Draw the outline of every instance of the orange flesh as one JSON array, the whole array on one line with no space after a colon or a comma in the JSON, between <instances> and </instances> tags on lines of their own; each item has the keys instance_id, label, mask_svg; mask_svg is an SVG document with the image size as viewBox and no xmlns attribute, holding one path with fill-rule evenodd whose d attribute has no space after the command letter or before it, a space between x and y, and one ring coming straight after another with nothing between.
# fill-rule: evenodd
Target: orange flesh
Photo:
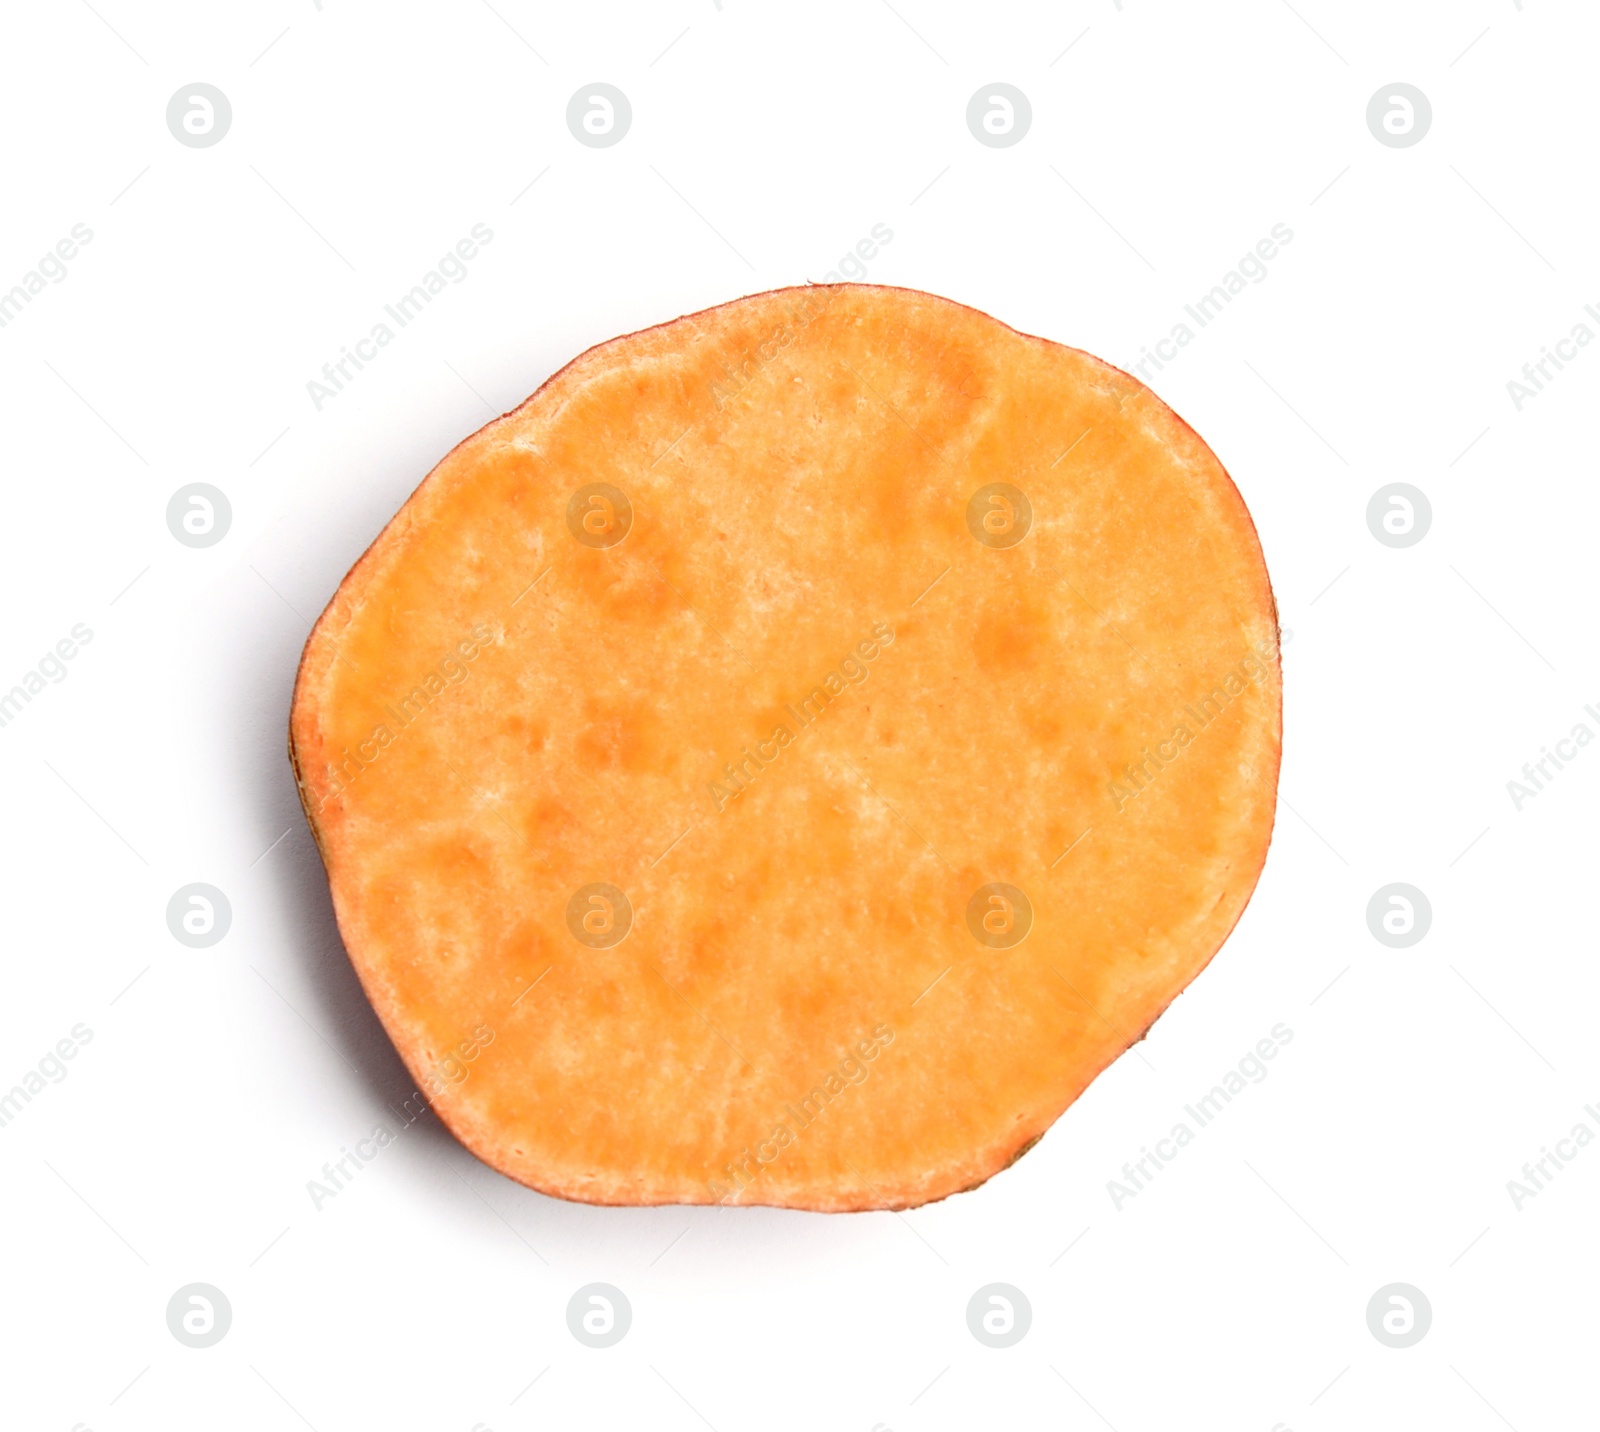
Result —
<instances>
[{"instance_id":1,"label":"orange flesh","mask_svg":"<svg viewBox=\"0 0 1600 1432\"><path fill-rule=\"evenodd\" d=\"M609 1204L740 1202L834 1211L911 1206L976 1185L1018 1157L1204 967L1238 919L1263 865L1274 818L1281 711L1275 609L1256 533L1238 492L1202 440L1138 381L1078 351L1019 334L979 312L915 291L845 285L765 293L598 346L444 458L347 577L308 640L293 701L291 751L348 952L381 1019L433 1107L470 1151L511 1178L561 1197ZM1032 526L1002 504L968 502L992 482L1026 494ZM1022 890L1033 916L1020 944L1021 906L972 898L992 882ZM632 512L583 500L568 523L572 494L593 483L621 490ZM597 883L623 891L632 917L608 895L568 915L575 892Z\"/></svg>"}]
</instances>

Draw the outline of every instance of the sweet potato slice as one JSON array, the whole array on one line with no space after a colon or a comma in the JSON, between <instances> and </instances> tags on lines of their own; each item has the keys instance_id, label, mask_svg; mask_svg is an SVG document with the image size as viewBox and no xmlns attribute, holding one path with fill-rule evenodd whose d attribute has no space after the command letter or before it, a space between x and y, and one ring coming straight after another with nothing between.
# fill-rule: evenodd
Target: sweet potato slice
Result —
<instances>
[{"instance_id":1,"label":"sweet potato slice","mask_svg":"<svg viewBox=\"0 0 1600 1432\"><path fill-rule=\"evenodd\" d=\"M603 1204L742 1202L829 1211L908 1207L974 1187L1016 1159L1205 966L1240 916L1264 862L1273 821L1281 732L1276 612L1255 530L1239 494L1206 444L1141 383L1084 353L1017 332L980 312L916 291L844 284L765 293L599 345L444 457L348 575L309 637L294 694L290 751L349 955L386 1029L439 1116L474 1154L506 1175L552 1195Z\"/></svg>"}]
</instances>

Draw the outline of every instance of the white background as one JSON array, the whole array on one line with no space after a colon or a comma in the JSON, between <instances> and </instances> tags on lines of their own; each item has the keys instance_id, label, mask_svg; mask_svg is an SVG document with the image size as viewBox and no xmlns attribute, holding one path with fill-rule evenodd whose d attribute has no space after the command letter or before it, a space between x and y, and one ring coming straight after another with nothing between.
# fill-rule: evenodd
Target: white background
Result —
<instances>
[{"instance_id":1,"label":"white background","mask_svg":"<svg viewBox=\"0 0 1600 1432\"><path fill-rule=\"evenodd\" d=\"M195 3L7 6L0 116L7 138L1 288L81 222L95 237L1 335L0 687L9 688L80 621L94 639L0 734L7 897L0 1090L81 1021L94 1040L1 1134L3 1421L12 1428L801 1428L1550 1428L1592 1424L1599 1147L1587 1148L1519 1212L1505 1185L1600 1100L1592 904L1597 746L1516 811L1505 784L1600 701L1592 634L1596 348L1517 411L1505 385L1597 303L1594 73L1600 18L1579 3L1073 0L1054 6L666 0L652 5ZM1152 384L1220 454L1258 522L1289 642L1282 808L1260 891L1215 964L1022 1162L981 1189L907 1215L583 1208L503 1181L424 1119L317 1212L305 1185L412 1089L349 971L283 750L292 676L309 625L360 551L444 451L592 343L745 293L821 277L878 222L894 231L868 277L942 293L1127 368L1277 222L1293 242ZM1106 1183L1278 1022L1295 1038L1248 1092L1120 1212ZM477 222L495 237L455 285L319 413L305 386ZM226 540L197 552L168 535L167 498L194 480L222 487L234 507ZM234 922L221 945L191 951L167 933L166 901L191 880L225 890ZM580 1347L564 1321L571 1292L596 1280L624 1289L635 1320L614 1349ZM633 128L613 149L583 148L564 125L568 96L597 80L630 96ZM1392 951L1367 932L1366 901L1391 880L1426 891L1434 924L1420 945ZM965 128L968 97L997 80L1031 97L1033 128L1014 148L983 148ZM1022 1288L1034 1309L1028 1337L998 1352L967 1332L967 1298L994 1280ZM197 1280L225 1290L234 1324L215 1348L182 1347L164 1321L172 1291ZM184 148L165 127L168 97L197 80L228 94L233 127L215 148ZM1385 148L1365 126L1368 97L1394 80L1421 87L1435 116L1420 145ZM1390 1281L1423 1289L1434 1321L1421 1344L1395 1351L1368 1333L1366 1301ZM1405 551L1373 540L1365 504L1392 480L1430 495L1432 530Z\"/></svg>"}]
</instances>

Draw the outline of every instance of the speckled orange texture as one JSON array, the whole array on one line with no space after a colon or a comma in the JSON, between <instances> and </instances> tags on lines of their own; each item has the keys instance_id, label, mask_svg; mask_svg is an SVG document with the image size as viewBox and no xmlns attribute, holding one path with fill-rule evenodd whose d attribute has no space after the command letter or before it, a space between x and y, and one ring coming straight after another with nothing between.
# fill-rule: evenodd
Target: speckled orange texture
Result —
<instances>
[{"instance_id":1,"label":"speckled orange texture","mask_svg":"<svg viewBox=\"0 0 1600 1432\"><path fill-rule=\"evenodd\" d=\"M595 347L442 460L346 578L308 640L294 695L290 749L351 960L396 1046L454 1134L493 1168L544 1192L597 1203L738 1202L833 1210L911 1206L976 1185L1015 1159L1205 966L1239 917L1261 871L1273 821L1281 726L1275 609L1259 544L1241 497L1205 443L1139 382L1086 354L1016 332L981 313L917 291L849 285L765 293ZM994 881L1021 889L1033 909L1027 937L1006 949L973 938L967 902ZM968 527L968 499L992 482L1026 494L1032 526L1013 547L985 546ZM584 546L567 519L572 493L598 483L625 494L632 524L615 546ZM621 943L588 945L568 926L568 900L591 883L623 891L633 922Z\"/></svg>"}]
</instances>

